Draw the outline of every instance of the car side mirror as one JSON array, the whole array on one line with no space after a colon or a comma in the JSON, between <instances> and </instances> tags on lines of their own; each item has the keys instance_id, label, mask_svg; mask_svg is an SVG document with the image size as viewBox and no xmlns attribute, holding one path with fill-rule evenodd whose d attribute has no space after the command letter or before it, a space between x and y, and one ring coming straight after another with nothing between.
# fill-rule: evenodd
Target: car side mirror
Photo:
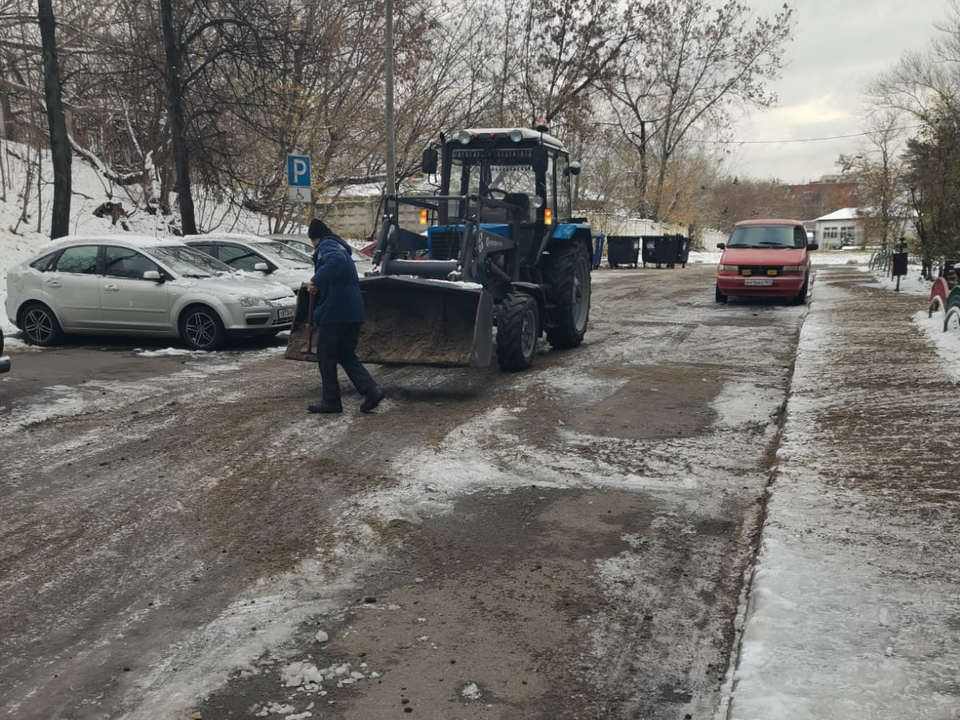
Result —
<instances>
[{"instance_id":1,"label":"car side mirror","mask_svg":"<svg viewBox=\"0 0 960 720\"><path fill-rule=\"evenodd\" d=\"M722 243L717 243L717 248L722 250L725 249L726 245L725 243L721 242Z\"/></svg>"},{"instance_id":2,"label":"car side mirror","mask_svg":"<svg viewBox=\"0 0 960 720\"><path fill-rule=\"evenodd\" d=\"M438 166L438 153L436 149L432 148L426 148L423 153L421 166L424 174L431 175L436 174Z\"/></svg>"},{"instance_id":3,"label":"car side mirror","mask_svg":"<svg viewBox=\"0 0 960 720\"><path fill-rule=\"evenodd\" d=\"M547 171L549 160L547 148L541 145L537 145L533 150L532 162L533 168L536 173L543 173Z\"/></svg>"},{"instance_id":4,"label":"car side mirror","mask_svg":"<svg viewBox=\"0 0 960 720\"><path fill-rule=\"evenodd\" d=\"M819 245L816 243L808 243L806 248L810 251L814 251L819 249Z\"/></svg>"},{"instance_id":5,"label":"car side mirror","mask_svg":"<svg viewBox=\"0 0 960 720\"><path fill-rule=\"evenodd\" d=\"M570 175L576 176L580 174L581 170L581 166L580 166L579 162L571 162L568 167L568 171Z\"/></svg>"},{"instance_id":6,"label":"car side mirror","mask_svg":"<svg viewBox=\"0 0 960 720\"><path fill-rule=\"evenodd\" d=\"M160 283L164 282L164 278L158 271L154 270L148 270L143 272L141 276L143 280L152 281Z\"/></svg>"},{"instance_id":7,"label":"car side mirror","mask_svg":"<svg viewBox=\"0 0 960 720\"><path fill-rule=\"evenodd\" d=\"M254 270L267 273L271 272L270 266L265 262L259 262L254 265Z\"/></svg>"}]
</instances>

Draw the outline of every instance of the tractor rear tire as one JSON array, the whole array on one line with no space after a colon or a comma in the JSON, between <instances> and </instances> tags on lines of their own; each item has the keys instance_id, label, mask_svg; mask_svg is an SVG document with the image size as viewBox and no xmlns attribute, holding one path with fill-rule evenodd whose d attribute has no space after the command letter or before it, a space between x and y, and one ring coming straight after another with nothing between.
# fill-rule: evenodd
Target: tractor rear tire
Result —
<instances>
[{"instance_id":1,"label":"tractor rear tire","mask_svg":"<svg viewBox=\"0 0 960 720\"><path fill-rule=\"evenodd\" d=\"M540 334L539 321L539 310L536 300L531 296L521 292L515 292L507 295L500 306L497 324L496 346L498 363L501 370L507 372L523 370L531 366L536 355L537 343Z\"/></svg>"},{"instance_id":2,"label":"tractor rear tire","mask_svg":"<svg viewBox=\"0 0 960 720\"><path fill-rule=\"evenodd\" d=\"M551 307L551 326L547 330L547 339L553 347L563 349L577 347L582 341L585 334L589 315L591 292L591 268L589 254L585 245L579 241L568 245L553 249L546 263L545 274L548 286L547 295L548 303Z\"/></svg>"}]
</instances>

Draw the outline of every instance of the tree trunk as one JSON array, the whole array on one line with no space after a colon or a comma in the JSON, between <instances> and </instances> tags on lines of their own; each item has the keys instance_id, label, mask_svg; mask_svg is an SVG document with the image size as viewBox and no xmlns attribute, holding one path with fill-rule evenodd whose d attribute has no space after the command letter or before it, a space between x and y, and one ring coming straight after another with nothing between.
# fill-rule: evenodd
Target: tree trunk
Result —
<instances>
[{"instance_id":1,"label":"tree trunk","mask_svg":"<svg viewBox=\"0 0 960 720\"><path fill-rule=\"evenodd\" d=\"M177 43L173 20L172 0L160 0L161 22L164 41L167 83L171 115L171 138L176 177L176 186L181 217L181 227L183 235L197 234L194 206L190 178L189 155L186 137L186 113L184 103L184 90L181 77L182 63L181 46Z\"/></svg>"},{"instance_id":2,"label":"tree trunk","mask_svg":"<svg viewBox=\"0 0 960 720\"><path fill-rule=\"evenodd\" d=\"M54 177L54 193L50 237L54 239L67 235L70 227L70 211L72 187L71 175L72 153L62 101L61 82L56 42L55 19L52 7L52 0L38 0L38 21L41 34L45 98L50 137L50 144Z\"/></svg>"}]
</instances>

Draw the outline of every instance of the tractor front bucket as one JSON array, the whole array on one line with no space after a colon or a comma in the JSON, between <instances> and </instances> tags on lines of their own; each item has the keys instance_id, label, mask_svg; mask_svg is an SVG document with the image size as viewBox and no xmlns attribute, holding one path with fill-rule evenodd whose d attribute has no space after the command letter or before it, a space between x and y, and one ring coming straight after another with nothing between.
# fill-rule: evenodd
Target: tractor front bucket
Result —
<instances>
[{"instance_id":1,"label":"tractor front bucket","mask_svg":"<svg viewBox=\"0 0 960 720\"><path fill-rule=\"evenodd\" d=\"M469 286L459 283L394 276L362 277L360 285L365 305L365 320L361 329L357 353L362 362L382 364L404 364L446 367L485 367L491 363L493 343L493 297L477 285ZM297 308L285 355L286 359L316 362L317 327L312 322L315 296L302 289L298 294Z\"/></svg>"},{"instance_id":2,"label":"tractor front bucket","mask_svg":"<svg viewBox=\"0 0 960 720\"><path fill-rule=\"evenodd\" d=\"M448 367L485 367L491 363L493 342L493 297L479 286L445 281L392 276L362 278L360 284L365 304L365 317L358 346L358 355L363 362L390 364L406 364Z\"/></svg>"}]
</instances>

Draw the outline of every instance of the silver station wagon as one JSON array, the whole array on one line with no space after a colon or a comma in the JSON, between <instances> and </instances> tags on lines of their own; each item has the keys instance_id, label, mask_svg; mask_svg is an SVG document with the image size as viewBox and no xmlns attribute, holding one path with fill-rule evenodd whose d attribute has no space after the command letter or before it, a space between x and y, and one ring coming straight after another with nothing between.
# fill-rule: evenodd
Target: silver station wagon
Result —
<instances>
[{"instance_id":1,"label":"silver station wagon","mask_svg":"<svg viewBox=\"0 0 960 720\"><path fill-rule=\"evenodd\" d=\"M213 350L222 347L231 336L271 335L290 328L295 310L295 295L288 286L240 275L215 259L176 240L131 236L72 237L52 242L39 255L7 271L6 315L20 328L27 343L43 346L56 345L65 334L179 337L190 349Z\"/></svg>"},{"instance_id":2,"label":"silver station wagon","mask_svg":"<svg viewBox=\"0 0 960 720\"><path fill-rule=\"evenodd\" d=\"M299 290L302 284L308 282L314 274L314 266L311 257L283 243L253 236L236 233L215 233L202 235L184 236L184 243L226 264L232 269L249 273L255 277L288 285L296 294Z\"/></svg>"}]
</instances>

